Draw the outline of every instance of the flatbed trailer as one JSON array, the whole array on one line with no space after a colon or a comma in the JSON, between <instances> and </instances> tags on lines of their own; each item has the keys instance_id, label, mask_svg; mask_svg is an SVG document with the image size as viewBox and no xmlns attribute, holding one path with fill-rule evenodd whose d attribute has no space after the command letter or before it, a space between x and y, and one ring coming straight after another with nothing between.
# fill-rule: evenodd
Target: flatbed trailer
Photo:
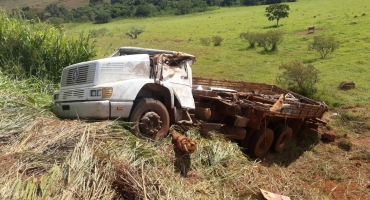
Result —
<instances>
[{"instance_id":1,"label":"flatbed trailer","mask_svg":"<svg viewBox=\"0 0 370 200\"><path fill-rule=\"evenodd\" d=\"M237 140L241 146L249 150L251 154L257 157L263 156L270 148L277 152L282 151L287 145L292 137L297 137L302 126L320 123L326 123L320 119L328 109L324 103L318 102L298 94L271 84L228 80L217 79L198 77L193 77L193 95L196 107L193 113L196 119L202 120L202 127L206 129L212 129L218 127L231 138Z\"/></svg>"}]
</instances>

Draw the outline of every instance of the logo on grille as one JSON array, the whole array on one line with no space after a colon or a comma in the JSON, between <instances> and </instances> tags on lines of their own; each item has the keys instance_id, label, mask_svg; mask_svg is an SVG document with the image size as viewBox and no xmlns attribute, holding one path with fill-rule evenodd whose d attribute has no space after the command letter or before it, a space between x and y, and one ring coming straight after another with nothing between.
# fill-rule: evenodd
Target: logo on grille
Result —
<instances>
[{"instance_id":1,"label":"logo on grille","mask_svg":"<svg viewBox=\"0 0 370 200\"><path fill-rule=\"evenodd\" d=\"M75 71L73 71L72 76L72 80L75 84L79 78L80 73L78 69L78 67Z\"/></svg>"}]
</instances>

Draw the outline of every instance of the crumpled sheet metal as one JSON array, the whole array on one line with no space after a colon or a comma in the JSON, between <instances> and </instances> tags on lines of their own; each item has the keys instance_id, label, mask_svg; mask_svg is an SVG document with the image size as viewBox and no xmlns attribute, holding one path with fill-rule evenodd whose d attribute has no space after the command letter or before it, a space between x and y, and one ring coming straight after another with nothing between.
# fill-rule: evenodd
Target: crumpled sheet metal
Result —
<instances>
[{"instance_id":1,"label":"crumpled sheet metal","mask_svg":"<svg viewBox=\"0 0 370 200\"><path fill-rule=\"evenodd\" d=\"M177 66L185 60L191 60L194 62L196 61L196 57L189 54L184 53L180 52L176 52L173 54L158 54L154 56L153 57L153 61L157 64L165 64L171 66Z\"/></svg>"}]
</instances>

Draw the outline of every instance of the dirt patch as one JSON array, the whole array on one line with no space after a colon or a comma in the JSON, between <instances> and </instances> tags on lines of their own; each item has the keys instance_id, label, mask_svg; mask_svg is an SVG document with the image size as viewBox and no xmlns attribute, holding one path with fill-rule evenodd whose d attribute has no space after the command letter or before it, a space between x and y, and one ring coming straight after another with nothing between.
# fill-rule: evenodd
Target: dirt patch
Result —
<instances>
[{"instance_id":1,"label":"dirt patch","mask_svg":"<svg viewBox=\"0 0 370 200\"><path fill-rule=\"evenodd\" d=\"M358 188L362 187L357 183L352 182L348 183L342 183L335 180L328 180L321 183L322 187L327 194L334 199L338 200L353 199L360 199L364 198L364 195L359 192Z\"/></svg>"},{"instance_id":2,"label":"dirt patch","mask_svg":"<svg viewBox=\"0 0 370 200\"><path fill-rule=\"evenodd\" d=\"M324 31L321 29L315 29L314 32L309 32L309 34L307 30L299 31L298 30L297 34L302 35L306 35L320 33Z\"/></svg>"},{"instance_id":3,"label":"dirt patch","mask_svg":"<svg viewBox=\"0 0 370 200\"><path fill-rule=\"evenodd\" d=\"M370 137L363 136L365 137L350 138L353 144L359 146L359 147L363 147L370 148Z\"/></svg>"}]
</instances>

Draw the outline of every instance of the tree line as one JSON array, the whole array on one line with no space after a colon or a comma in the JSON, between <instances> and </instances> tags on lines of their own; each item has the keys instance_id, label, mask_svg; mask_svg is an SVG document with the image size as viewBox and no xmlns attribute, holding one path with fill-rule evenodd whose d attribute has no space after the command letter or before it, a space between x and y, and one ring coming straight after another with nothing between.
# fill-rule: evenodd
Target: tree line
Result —
<instances>
[{"instance_id":1,"label":"tree line","mask_svg":"<svg viewBox=\"0 0 370 200\"><path fill-rule=\"evenodd\" d=\"M44 8L35 9L28 7L24 7L21 9L26 19L38 19L45 22L47 20L56 25L63 23L74 22L84 22L107 23L113 19L120 18L147 17L172 14L177 15L181 15L198 12L202 12L213 9L226 6L243 6L264 5L285 2L293 2L297 0L113 0L109 3L106 3L101 0L89 0L89 4L85 6L73 9L68 9L64 4L50 4Z\"/></svg>"}]
</instances>

